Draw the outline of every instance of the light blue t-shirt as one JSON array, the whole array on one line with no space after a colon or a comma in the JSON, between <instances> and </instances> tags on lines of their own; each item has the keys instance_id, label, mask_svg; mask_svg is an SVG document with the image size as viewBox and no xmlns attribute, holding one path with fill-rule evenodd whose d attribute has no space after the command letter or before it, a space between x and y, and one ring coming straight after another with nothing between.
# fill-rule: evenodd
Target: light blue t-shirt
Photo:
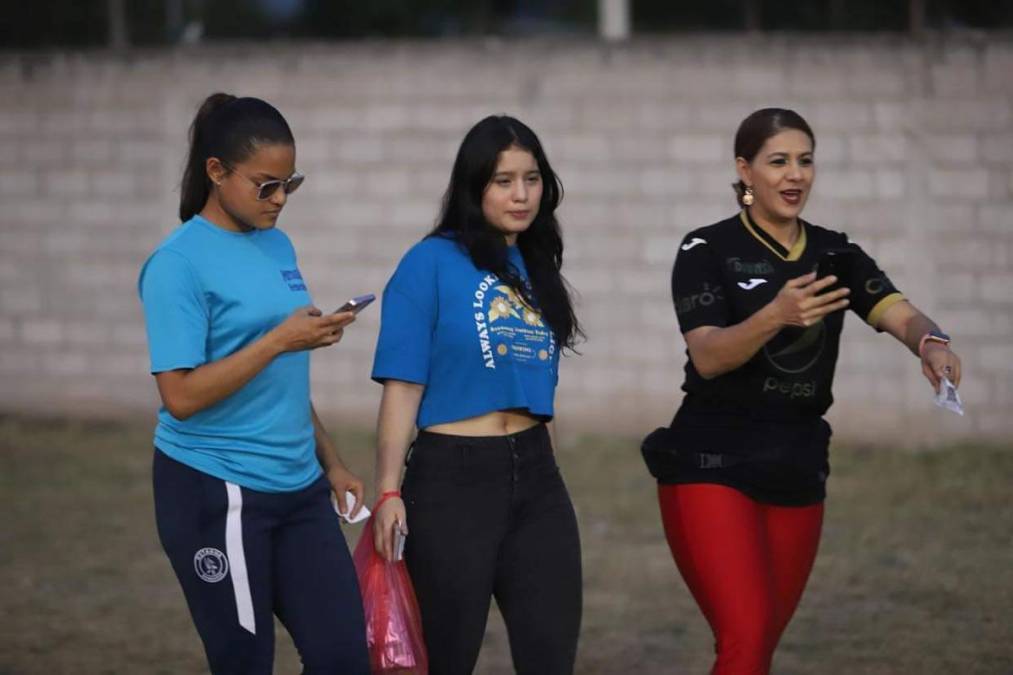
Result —
<instances>
[{"instance_id":1,"label":"light blue t-shirt","mask_svg":"<svg viewBox=\"0 0 1013 675\"><path fill-rule=\"evenodd\" d=\"M238 233L225 230L196 215L169 235L148 259L140 272L139 289L145 313L152 373L193 368L223 359L262 337L298 308L311 303L290 239L277 229ZM309 357L308 351L282 353L237 392L184 420L175 419L164 406L159 411L154 445L174 459L210 475L259 491L286 492L306 487L322 474L315 452L315 440L310 408Z\"/></svg>"},{"instance_id":2,"label":"light blue t-shirt","mask_svg":"<svg viewBox=\"0 0 1013 675\"><path fill-rule=\"evenodd\" d=\"M377 382L393 379L426 385L416 421L419 429L506 409L524 409L547 420L553 416L554 389L558 380L558 350L552 331L537 310L526 306L519 295L492 273L475 267L466 251L452 239L434 235L418 243L406 253L384 291L381 312L381 323L372 376ZM508 248L508 258L525 281L528 273L519 250L515 247Z\"/></svg>"}]
</instances>

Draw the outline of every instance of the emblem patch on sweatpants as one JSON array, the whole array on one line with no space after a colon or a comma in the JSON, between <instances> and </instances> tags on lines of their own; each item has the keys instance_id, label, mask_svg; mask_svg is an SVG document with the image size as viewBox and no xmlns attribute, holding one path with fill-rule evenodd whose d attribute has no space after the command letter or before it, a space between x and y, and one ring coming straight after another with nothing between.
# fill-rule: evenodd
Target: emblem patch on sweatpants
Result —
<instances>
[{"instance_id":1,"label":"emblem patch on sweatpants","mask_svg":"<svg viewBox=\"0 0 1013 675\"><path fill-rule=\"evenodd\" d=\"M215 583L224 579L228 572L228 559L221 551L215 548L206 547L198 550L194 557L194 565L197 575L204 581L210 583Z\"/></svg>"}]
</instances>

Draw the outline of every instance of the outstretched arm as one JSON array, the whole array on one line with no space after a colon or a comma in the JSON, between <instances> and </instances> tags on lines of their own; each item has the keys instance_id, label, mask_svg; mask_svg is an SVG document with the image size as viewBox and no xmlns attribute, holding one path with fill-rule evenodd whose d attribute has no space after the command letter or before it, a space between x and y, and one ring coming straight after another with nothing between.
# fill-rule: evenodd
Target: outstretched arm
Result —
<instances>
[{"instance_id":1,"label":"outstretched arm","mask_svg":"<svg viewBox=\"0 0 1013 675\"><path fill-rule=\"evenodd\" d=\"M924 335L939 328L934 322L909 302L898 302L886 311L876 327L890 334L907 347L910 351L921 359L922 372L938 393L942 377L949 379L955 386L959 386L961 378L961 363L959 358L948 346L936 341L921 341Z\"/></svg>"}]
</instances>

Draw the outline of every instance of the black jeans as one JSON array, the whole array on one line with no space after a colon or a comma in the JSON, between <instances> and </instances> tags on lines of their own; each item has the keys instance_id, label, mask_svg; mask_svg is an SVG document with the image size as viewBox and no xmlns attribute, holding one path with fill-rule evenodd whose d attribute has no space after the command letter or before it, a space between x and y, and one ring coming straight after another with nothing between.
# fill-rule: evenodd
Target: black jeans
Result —
<instances>
[{"instance_id":1,"label":"black jeans","mask_svg":"<svg viewBox=\"0 0 1013 675\"><path fill-rule=\"evenodd\" d=\"M517 434L493 437L467 437L421 432L411 451L402 489L409 527L405 556L419 602L432 675L463 675L473 672L483 637L493 594L507 626L515 670L518 674L561 675L573 672L582 608L582 590L580 545L575 513L555 460L546 427L541 424Z\"/></svg>"}]
</instances>

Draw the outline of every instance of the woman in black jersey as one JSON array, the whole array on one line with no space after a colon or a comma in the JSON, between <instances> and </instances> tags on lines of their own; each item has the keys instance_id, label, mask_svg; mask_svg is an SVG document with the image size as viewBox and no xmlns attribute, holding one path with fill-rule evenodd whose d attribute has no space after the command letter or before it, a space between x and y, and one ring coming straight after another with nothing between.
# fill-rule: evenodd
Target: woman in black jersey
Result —
<instances>
[{"instance_id":1,"label":"woman in black jersey","mask_svg":"<svg viewBox=\"0 0 1013 675\"><path fill-rule=\"evenodd\" d=\"M808 124L794 111L764 108L748 116L739 127L734 146L739 181L735 186L742 211L723 221L688 233L679 249L672 278L673 301L688 348L683 402L670 427L649 438L644 452L659 483L659 500L667 539L680 571L715 634L717 658L711 675L768 674L773 652L800 599L816 553L822 521L830 428L822 417L832 402L831 386L845 310L848 306L875 329L891 334L921 360L922 371L937 391L943 377L960 384L960 359L948 348L949 338L902 295L869 256L843 234L806 223L799 217L813 185L815 138ZM816 269L829 250L836 261L836 273L818 278Z\"/></svg>"}]
</instances>

